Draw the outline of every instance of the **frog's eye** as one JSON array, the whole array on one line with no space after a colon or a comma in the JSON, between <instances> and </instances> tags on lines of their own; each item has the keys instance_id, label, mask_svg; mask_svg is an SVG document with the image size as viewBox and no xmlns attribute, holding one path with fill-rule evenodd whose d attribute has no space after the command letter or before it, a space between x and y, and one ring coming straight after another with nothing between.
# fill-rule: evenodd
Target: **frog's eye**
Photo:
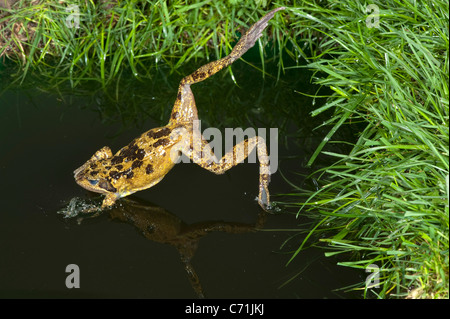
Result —
<instances>
[{"instance_id":1,"label":"frog's eye","mask_svg":"<svg viewBox=\"0 0 450 319\"><path fill-rule=\"evenodd\" d=\"M97 180L88 180L90 184L94 186L97 185L99 181Z\"/></svg>"}]
</instances>

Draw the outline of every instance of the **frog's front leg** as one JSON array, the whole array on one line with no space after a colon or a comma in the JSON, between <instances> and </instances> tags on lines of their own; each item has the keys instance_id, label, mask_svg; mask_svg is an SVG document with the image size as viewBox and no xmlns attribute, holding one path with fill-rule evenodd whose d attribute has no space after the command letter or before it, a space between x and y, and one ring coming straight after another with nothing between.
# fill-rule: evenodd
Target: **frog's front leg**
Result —
<instances>
[{"instance_id":1,"label":"frog's front leg","mask_svg":"<svg viewBox=\"0 0 450 319\"><path fill-rule=\"evenodd\" d=\"M116 201L119 197L119 196L114 193L111 193L107 194L102 203L101 209L104 210L102 209L108 208L114 205Z\"/></svg>"},{"instance_id":2,"label":"frog's front leg","mask_svg":"<svg viewBox=\"0 0 450 319\"><path fill-rule=\"evenodd\" d=\"M267 148L264 139L258 136L254 136L237 144L219 160L217 158L206 140L202 137L199 141L201 145L201 151L194 151L197 149L186 154L193 162L206 169L216 174L221 174L245 160L254 149L256 146L257 150L258 159L260 163L259 184L258 204L265 210L270 209L270 194L268 188L270 180L270 167L269 158L267 154Z\"/></svg>"}]
</instances>

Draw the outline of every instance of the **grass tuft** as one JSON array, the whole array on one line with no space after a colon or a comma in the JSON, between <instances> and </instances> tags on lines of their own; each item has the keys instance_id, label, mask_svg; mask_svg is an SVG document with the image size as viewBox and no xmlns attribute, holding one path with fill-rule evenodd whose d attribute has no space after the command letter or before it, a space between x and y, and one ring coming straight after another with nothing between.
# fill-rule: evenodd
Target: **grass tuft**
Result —
<instances>
[{"instance_id":1,"label":"grass tuft","mask_svg":"<svg viewBox=\"0 0 450 319\"><path fill-rule=\"evenodd\" d=\"M321 34L320 52L314 52L307 67L316 71L316 83L333 90L326 104L312 113L316 115L329 109L335 112L324 125L332 127L309 161L309 165L313 165L320 153L335 159L333 164L318 170L313 176L321 186L313 191L301 190L298 198L307 194L307 199L285 205L297 205L299 213L317 220L316 224L293 254L292 259L314 238L327 246L327 256L341 254L348 260L340 263L344 266L365 269L374 263L379 269L379 288L372 288L363 282L359 287L366 296L373 295L380 297L448 298L449 224L449 128L449 72L448 1L375 1L369 2L379 7L379 26L370 28L366 21L372 21L366 8L369 3L350 1L328 1L325 6L319 1L304 1L301 6L293 9L299 24L307 23L310 28ZM332 142L335 132L352 123L363 123L364 127L350 153L342 154L326 151L325 146Z\"/></svg>"}]
</instances>

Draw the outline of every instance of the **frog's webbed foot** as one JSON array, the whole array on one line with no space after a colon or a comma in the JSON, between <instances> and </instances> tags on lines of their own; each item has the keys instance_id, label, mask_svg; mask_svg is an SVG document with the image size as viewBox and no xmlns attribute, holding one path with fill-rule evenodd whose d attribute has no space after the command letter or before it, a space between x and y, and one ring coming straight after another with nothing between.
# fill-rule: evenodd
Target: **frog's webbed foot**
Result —
<instances>
[{"instance_id":1,"label":"frog's webbed foot","mask_svg":"<svg viewBox=\"0 0 450 319\"><path fill-rule=\"evenodd\" d=\"M268 13L262 18L250 27L247 32L243 35L239 41L235 46L232 51L230 55L235 55L236 59L243 55L247 50L254 46L257 39L261 37L262 33L267 26L269 20L273 18L274 14L279 11L285 9L285 7L281 7L274 9Z\"/></svg>"},{"instance_id":2,"label":"frog's webbed foot","mask_svg":"<svg viewBox=\"0 0 450 319\"><path fill-rule=\"evenodd\" d=\"M233 48L229 55L221 59L209 63L201 67L193 73L182 80L180 86L189 85L202 81L230 65L245 53L252 47L253 47L257 39L261 37L263 31L267 26L269 21L277 11L285 9L285 7L280 7L271 11L248 29L241 37L237 44Z\"/></svg>"},{"instance_id":3,"label":"frog's webbed foot","mask_svg":"<svg viewBox=\"0 0 450 319\"><path fill-rule=\"evenodd\" d=\"M87 214L91 215L88 217L95 217L99 215L105 210L112 208L118 198L119 197L115 194L107 194L105 198L103 199L102 204L99 208L98 203L94 204L96 205L91 205L82 209L82 210L79 212L83 214Z\"/></svg>"},{"instance_id":4,"label":"frog's webbed foot","mask_svg":"<svg viewBox=\"0 0 450 319\"><path fill-rule=\"evenodd\" d=\"M93 218L97 217L103 213L103 211L112 207L117 199L117 196L114 194L108 194L104 199L101 206L100 207L97 205L88 207L79 212L83 216L80 216L77 220L78 224L81 224L82 221L88 218Z\"/></svg>"}]
</instances>

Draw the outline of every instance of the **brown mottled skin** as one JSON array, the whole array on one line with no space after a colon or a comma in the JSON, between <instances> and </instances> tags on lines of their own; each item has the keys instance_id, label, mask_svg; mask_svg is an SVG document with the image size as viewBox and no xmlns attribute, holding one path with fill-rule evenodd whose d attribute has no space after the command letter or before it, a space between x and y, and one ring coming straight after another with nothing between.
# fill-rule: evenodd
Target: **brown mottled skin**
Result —
<instances>
[{"instance_id":1,"label":"brown mottled skin","mask_svg":"<svg viewBox=\"0 0 450 319\"><path fill-rule=\"evenodd\" d=\"M102 209L113 205L117 199L151 187L158 183L172 168L183 153L195 163L208 170L217 174L221 174L245 159L256 146L260 163L259 193L258 200L261 207L265 210L270 207L270 199L268 187L270 177L269 162L264 140L256 136L238 144L220 160L214 161L215 157L208 143L194 127L194 121L198 119L197 110L193 94L190 85L204 80L233 63L252 47L276 12L285 8L281 7L271 11L256 23L242 36L229 55L219 60L204 65L190 75L181 80L169 123L166 126L152 129L144 133L113 155L110 148L106 146L98 151L83 165L74 171L74 176L77 183L88 190L106 195L102 204ZM194 141L201 143L200 151L193 147ZM245 158L236 158L238 154L245 154Z\"/></svg>"}]
</instances>

